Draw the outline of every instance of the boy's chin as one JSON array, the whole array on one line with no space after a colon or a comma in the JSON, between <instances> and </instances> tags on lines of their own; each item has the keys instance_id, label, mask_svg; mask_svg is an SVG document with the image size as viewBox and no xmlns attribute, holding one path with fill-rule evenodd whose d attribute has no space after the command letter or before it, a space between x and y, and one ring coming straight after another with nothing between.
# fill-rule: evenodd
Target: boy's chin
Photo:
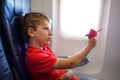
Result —
<instances>
[{"instance_id":1,"label":"boy's chin","mask_svg":"<svg viewBox=\"0 0 120 80\"><path fill-rule=\"evenodd\" d=\"M48 41L47 45L51 45L49 44L52 42Z\"/></svg>"},{"instance_id":2,"label":"boy's chin","mask_svg":"<svg viewBox=\"0 0 120 80\"><path fill-rule=\"evenodd\" d=\"M44 44L45 45L50 45L51 42L49 41Z\"/></svg>"}]
</instances>

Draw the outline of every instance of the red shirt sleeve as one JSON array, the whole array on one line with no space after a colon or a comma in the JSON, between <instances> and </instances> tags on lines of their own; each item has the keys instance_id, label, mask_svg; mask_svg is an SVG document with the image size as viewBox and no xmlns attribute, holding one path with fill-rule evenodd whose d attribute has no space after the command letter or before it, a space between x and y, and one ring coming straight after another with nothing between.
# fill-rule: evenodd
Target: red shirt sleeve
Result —
<instances>
[{"instance_id":1,"label":"red shirt sleeve","mask_svg":"<svg viewBox=\"0 0 120 80\"><path fill-rule=\"evenodd\" d=\"M73 80L80 80L80 78L75 75L73 76Z\"/></svg>"},{"instance_id":2,"label":"red shirt sleeve","mask_svg":"<svg viewBox=\"0 0 120 80\"><path fill-rule=\"evenodd\" d=\"M57 58L57 57L53 55L54 54L48 51L40 51L40 49L33 48L35 49L33 50L31 50L31 49L27 51L27 55L26 62L29 69L29 71L33 72L31 73L39 72L43 73L50 72L52 69L55 62Z\"/></svg>"}]
</instances>

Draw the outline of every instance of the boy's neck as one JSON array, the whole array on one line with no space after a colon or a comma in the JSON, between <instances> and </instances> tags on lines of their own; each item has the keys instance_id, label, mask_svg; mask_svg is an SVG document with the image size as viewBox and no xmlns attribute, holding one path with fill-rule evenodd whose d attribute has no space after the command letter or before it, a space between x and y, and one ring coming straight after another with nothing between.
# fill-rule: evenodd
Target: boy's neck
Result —
<instances>
[{"instance_id":1,"label":"boy's neck","mask_svg":"<svg viewBox=\"0 0 120 80\"><path fill-rule=\"evenodd\" d=\"M29 46L34 46L32 47L40 48L40 50L43 46L38 45L36 42L32 41L30 41L29 44Z\"/></svg>"}]
</instances>

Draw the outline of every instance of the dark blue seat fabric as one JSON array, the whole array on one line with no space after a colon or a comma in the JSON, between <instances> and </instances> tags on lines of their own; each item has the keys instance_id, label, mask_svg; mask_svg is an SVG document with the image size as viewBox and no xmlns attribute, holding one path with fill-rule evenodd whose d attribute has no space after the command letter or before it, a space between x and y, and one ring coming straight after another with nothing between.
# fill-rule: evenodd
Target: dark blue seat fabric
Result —
<instances>
[{"instance_id":1,"label":"dark blue seat fabric","mask_svg":"<svg viewBox=\"0 0 120 80\"><path fill-rule=\"evenodd\" d=\"M28 75L27 69L25 63L25 53L26 47L24 41L20 32L21 32L20 29L21 31L20 27L21 29L20 17L25 14L25 13L30 12L30 0L0 0L0 13L1 11L0 18L0 27L1 39L3 46L6 57L11 68L14 73L13 73L16 78L15 80L30 80L29 73ZM9 78L8 80L10 80Z\"/></svg>"},{"instance_id":2,"label":"dark blue seat fabric","mask_svg":"<svg viewBox=\"0 0 120 80\"><path fill-rule=\"evenodd\" d=\"M1 40L1 35L0 38L0 80L14 80L14 77L10 67L7 61L4 51Z\"/></svg>"}]
</instances>

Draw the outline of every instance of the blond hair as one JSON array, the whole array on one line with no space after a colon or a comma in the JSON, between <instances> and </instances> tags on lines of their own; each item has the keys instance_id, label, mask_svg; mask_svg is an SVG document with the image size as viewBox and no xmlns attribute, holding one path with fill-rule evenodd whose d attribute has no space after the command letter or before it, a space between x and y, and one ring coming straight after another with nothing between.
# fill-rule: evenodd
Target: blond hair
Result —
<instances>
[{"instance_id":1,"label":"blond hair","mask_svg":"<svg viewBox=\"0 0 120 80\"><path fill-rule=\"evenodd\" d=\"M33 30L36 30L38 25L42 24L44 21L47 21L51 23L51 19L46 15L41 13L36 12L33 12L25 14L24 19L23 18L24 22L23 20L24 25L22 29L23 36L26 42L29 43L29 38L30 38L27 32L28 28L33 28Z\"/></svg>"}]
</instances>

